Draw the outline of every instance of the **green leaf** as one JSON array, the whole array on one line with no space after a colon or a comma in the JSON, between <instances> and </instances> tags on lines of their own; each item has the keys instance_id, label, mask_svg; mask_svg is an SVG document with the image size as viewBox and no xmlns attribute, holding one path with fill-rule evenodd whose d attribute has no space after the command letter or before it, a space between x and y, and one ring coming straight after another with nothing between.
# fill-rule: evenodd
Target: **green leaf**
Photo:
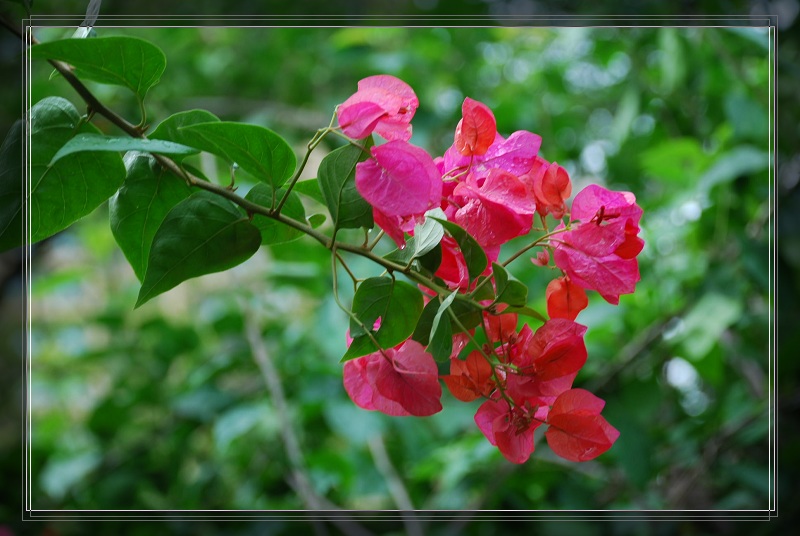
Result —
<instances>
[{"instance_id":1,"label":"green leaf","mask_svg":"<svg viewBox=\"0 0 800 536\"><path fill-rule=\"evenodd\" d=\"M101 134L90 134L78 134L67 142L53 157L50 163L51 166L64 157L74 153L90 151L103 152L139 151L159 154L182 155L193 154L199 152L197 149L169 141L161 140L153 140L123 136L105 136Z\"/></svg>"},{"instance_id":2,"label":"green leaf","mask_svg":"<svg viewBox=\"0 0 800 536\"><path fill-rule=\"evenodd\" d=\"M494 303L504 303L513 306L522 307L526 306L528 290L524 284L511 278L506 269L502 266L496 263L492 263L493 272L495 279L497 297L495 298Z\"/></svg>"},{"instance_id":3,"label":"green leaf","mask_svg":"<svg viewBox=\"0 0 800 536\"><path fill-rule=\"evenodd\" d=\"M436 361L446 361L450 356L452 352L452 329L450 317L447 312L454 300L458 291L454 291L442 301L434 317L431 328L430 342L427 348Z\"/></svg>"},{"instance_id":4,"label":"green leaf","mask_svg":"<svg viewBox=\"0 0 800 536\"><path fill-rule=\"evenodd\" d=\"M414 257L420 257L433 250L441 241L444 235L444 227L434 218L446 219L444 212L439 208L426 212L423 225L415 225L414 232L415 243L414 246Z\"/></svg>"},{"instance_id":5,"label":"green leaf","mask_svg":"<svg viewBox=\"0 0 800 536\"><path fill-rule=\"evenodd\" d=\"M494 276L490 275L481 277L477 279L476 289L472 292L471 296L474 300L481 301L489 300L490 301L494 301L496 297L492 285L488 283L483 282L488 279L490 280Z\"/></svg>"},{"instance_id":6,"label":"green leaf","mask_svg":"<svg viewBox=\"0 0 800 536\"><path fill-rule=\"evenodd\" d=\"M202 191L191 195L169 211L154 237L149 256L146 273L135 308L140 306L157 295L170 290L185 280L207 274L226 270L244 262L257 251L261 243L261 232L247 220L232 203L210 192Z\"/></svg>"},{"instance_id":7,"label":"green leaf","mask_svg":"<svg viewBox=\"0 0 800 536\"><path fill-rule=\"evenodd\" d=\"M207 182L211 182L207 176L199 169L187 163L181 161L180 166L182 169L195 177L199 178Z\"/></svg>"},{"instance_id":8,"label":"green leaf","mask_svg":"<svg viewBox=\"0 0 800 536\"><path fill-rule=\"evenodd\" d=\"M283 243L297 239L303 235L301 231L275 220L259 214L254 214L252 222L260 231L263 245ZM292 191L281 210L281 214L301 222L306 222L305 210L297 194ZM256 184L244 198L267 208L271 208L273 204L273 191L265 184ZM286 189L278 189L274 203L278 203L285 193Z\"/></svg>"},{"instance_id":9,"label":"green leaf","mask_svg":"<svg viewBox=\"0 0 800 536\"><path fill-rule=\"evenodd\" d=\"M13 125L0 147L0 252L20 245L23 241L22 222L20 212L23 200L23 178L22 161L23 147L22 143L23 131L23 122L19 119Z\"/></svg>"},{"instance_id":10,"label":"green leaf","mask_svg":"<svg viewBox=\"0 0 800 536\"><path fill-rule=\"evenodd\" d=\"M34 45L30 49L31 58L58 60L74 65L76 76L107 84L123 86L132 90L143 101L148 90L158 82L166 66L166 58L161 49L149 42L138 38L122 36L114 36L92 39L67 39Z\"/></svg>"},{"instance_id":11,"label":"green leaf","mask_svg":"<svg viewBox=\"0 0 800 536\"><path fill-rule=\"evenodd\" d=\"M428 346L430 341L430 336L432 329L434 319L438 311L440 304L435 300L430 300L425 306L420 316L413 332L411 338L424 346Z\"/></svg>"},{"instance_id":12,"label":"green leaf","mask_svg":"<svg viewBox=\"0 0 800 536\"><path fill-rule=\"evenodd\" d=\"M317 179L312 179L310 180L304 180L296 183L293 190L300 194L310 198L324 205L325 201Z\"/></svg>"},{"instance_id":13,"label":"green leaf","mask_svg":"<svg viewBox=\"0 0 800 536\"><path fill-rule=\"evenodd\" d=\"M419 259L420 266L429 272L431 275L437 271L441 264L442 260L442 249L441 244L437 244L434 248L422 255Z\"/></svg>"},{"instance_id":14,"label":"green leaf","mask_svg":"<svg viewBox=\"0 0 800 536\"><path fill-rule=\"evenodd\" d=\"M355 170L357 163L365 161L370 154L353 145L347 145L331 152L322 161L319 168L319 184L325 203L328 208L336 228L372 228L374 223L372 208L361 196L355 186ZM372 138L368 137L366 142L368 148L372 143Z\"/></svg>"},{"instance_id":15,"label":"green leaf","mask_svg":"<svg viewBox=\"0 0 800 536\"><path fill-rule=\"evenodd\" d=\"M484 251L472 236L468 234L466 230L456 224L440 218L434 218L445 227L447 231L457 242L461 251L464 256L470 280L474 279L484 272L488 263L488 259Z\"/></svg>"},{"instance_id":16,"label":"green leaf","mask_svg":"<svg viewBox=\"0 0 800 536\"><path fill-rule=\"evenodd\" d=\"M126 154L123 160L127 169L127 176L122 186L110 201L109 206L111 230L116 240L140 281L144 280L150 249L156 232L169 211L176 205L190 195L191 191L184 181L166 170L150 155L143 153L131 152Z\"/></svg>"},{"instance_id":17,"label":"green leaf","mask_svg":"<svg viewBox=\"0 0 800 536\"><path fill-rule=\"evenodd\" d=\"M181 128L187 126L200 123L219 122L219 119L213 114L205 110L190 110L174 114L163 120L152 133L148 136L150 140L155 139L167 140L184 145L191 145L191 136L185 135Z\"/></svg>"},{"instance_id":18,"label":"green leaf","mask_svg":"<svg viewBox=\"0 0 800 536\"><path fill-rule=\"evenodd\" d=\"M412 339L425 346L430 344L435 319L440 309L440 305L437 300L430 300L423 310L420 316L412 335ZM482 312L478 309L466 302L459 300L454 300L449 307L458 319L465 329L469 330L481 324L482 318ZM451 322L452 329L461 332L461 328L455 322Z\"/></svg>"},{"instance_id":19,"label":"green leaf","mask_svg":"<svg viewBox=\"0 0 800 536\"><path fill-rule=\"evenodd\" d=\"M261 126L243 123L217 121L213 122L194 124L177 128L184 137L185 143L205 151L227 158L258 179L269 184L274 190L282 186L293 173L296 166L296 156L286 141L274 132Z\"/></svg>"},{"instance_id":20,"label":"green leaf","mask_svg":"<svg viewBox=\"0 0 800 536\"><path fill-rule=\"evenodd\" d=\"M30 109L30 131L31 185L29 210L31 241L36 242L53 235L93 211L117 191L124 179L126 172L120 155L116 153L98 152L83 152L70 155L49 166L50 162L59 149L75 135L82 133L99 133L92 125L80 123L80 115L70 102L60 97L47 97ZM0 199L3 203L3 213L0 243L6 248L21 245L23 236L17 231L22 228L22 196L17 197L13 195L15 188L21 188L21 184L15 186L14 181L21 181L21 175L14 176L13 163L10 171L0 175L4 185L0 187ZM13 145L4 150L14 152Z\"/></svg>"},{"instance_id":21,"label":"green leaf","mask_svg":"<svg viewBox=\"0 0 800 536\"><path fill-rule=\"evenodd\" d=\"M354 315L372 334L382 348L390 348L404 341L412 334L423 309L422 294L417 288L407 283L388 277L374 277L366 280L360 284L354 297L352 310ZM356 321L351 319L350 330L355 339L341 361L346 361L378 350L366 332ZM380 316L382 325L376 332L372 332L372 326Z\"/></svg>"},{"instance_id":22,"label":"green leaf","mask_svg":"<svg viewBox=\"0 0 800 536\"><path fill-rule=\"evenodd\" d=\"M350 319L350 333L353 337L365 334L367 330L371 330L374 323L377 319L385 316L391 300L395 285L397 281L390 277L375 277L363 281L359 286L354 296L352 310L355 317Z\"/></svg>"},{"instance_id":23,"label":"green leaf","mask_svg":"<svg viewBox=\"0 0 800 536\"><path fill-rule=\"evenodd\" d=\"M482 311L466 302L457 300L451 305L451 309L466 331L476 327L482 323ZM454 323L453 326L457 332L462 332L461 328Z\"/></svg>"},{"instance_id":24,"label":"green leaf","mask_svg":"<svg viewBox=\"0 0 800 536\"><path fill-rule=\"evenodd\" d=\"M309 224L315 229L321 226L327 219L326 215L321 213L313 214L308 217Z\"/></svg>"}]
</instances>

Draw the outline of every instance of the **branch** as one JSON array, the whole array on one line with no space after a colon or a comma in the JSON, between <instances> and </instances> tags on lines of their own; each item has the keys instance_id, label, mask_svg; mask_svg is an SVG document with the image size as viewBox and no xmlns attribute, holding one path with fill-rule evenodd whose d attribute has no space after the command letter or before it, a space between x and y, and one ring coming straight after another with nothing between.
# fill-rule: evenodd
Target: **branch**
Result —
<instances>
[{"instance_id":1,"label":"branch","mask_svg":"<svg viewBox=\"0 0 800 536\"><path fill-rule=\"evenodd\" d=\"M372 436L369 440L368 445L376 467L386 481L389 488L390 493L399 509L403 511L402 516L403 522L407 532L411 536L422 536L423 532L419 521L413 513L414 509L407 491L403 483L392 464L387 452L383 438L380 434Z\"/></svg>"},{"instance_id":2,"label":"branch","mask_svg":"<svg viewBox=\"0 0 800 536\"><path fill-rule=\"evenodd\" d=\"M314 490L307 472L299 441L295 433L288 406L278 372L263 341L260 328L255 319L255 312L242 302L245 322L245 335L266 384L276 411L280 425L280 431L286 453L292 470L288 479L289 485L297 492L308 510L342 510L339 506L318 495ZM371 536L371 532L364 530L356 521L334 517L329 520L346 534L356 536ZM315 533L320 534L328 534L321 521L312 517Z\"/></svg>"},{"instance_id":3,"label":"branch","mask_svg":"<svg viewBox=\"0 0 800 536\"><path fill-rule=\"evenodd\" d=\"M253 311L248 311L246 304L241 304L244 310L245 328L245 335L251 348L255 360L261 372L276 410L280 426L281 435L292 470L292 477L298 488L299 495L308 508L315 510L320 510L320 503L316 494L313 490L305 469L305 465L297 436L295 435L284 393L277 371L261 338L261 331L254 318Z\"/></svg>"},{"instance_id":4,"label":"branch","mask_svg":"<svg viewBox=\"0 0 800 536\"><path fill-rule=\"evenodd\" d=\"M20 39L24 41L24 36L21 30L15 25L8 20L5 13L1 13L0 16L0 24Z\"/></svg>"},{"instance_id":5,"label":"branch","mask_svg":"<svg viewBox=\"0 0 800 536\"><path fill-rule=\"evenodd\" d=\"M374 254L367 247L338 242L315 230L311 226L283 215L275 208L268 208L245 199L227 188L200 179L189 174L171 159L159 154L153 154L154 158L165 168L178 177L182 178L191 186L206 190L226 198L244 209L249 213L262 215L294 228L316 240L328 249L338 249L362 256L390 271L402 273L414 282L422 285L441 295L450 291L436 284L430 279L406 267ZM77 92L93 112L106 118L130 136L138 138L146 138L140 128L132 124L102 104L92 93L73 73L69 65L59 61L49 61L54 67ZM480 310L486 309L470 297L459 293L455 298L463 301ZM31 43L38 43L31 35Z\"/></svg>"}]
</instances>

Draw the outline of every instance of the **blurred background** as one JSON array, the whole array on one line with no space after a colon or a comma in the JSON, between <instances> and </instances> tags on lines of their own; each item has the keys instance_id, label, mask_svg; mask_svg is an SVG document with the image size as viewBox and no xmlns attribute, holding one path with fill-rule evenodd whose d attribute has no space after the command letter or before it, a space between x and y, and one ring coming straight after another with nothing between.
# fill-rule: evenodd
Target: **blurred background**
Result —
<instances>
[{"instance_id":1,"label":"blurred background","mask_svg":"<svg viewBox=\"0 0 800 536\"><path fill-rule=\"evenodd\" d=\"M412 142L440 155L450 144L465 95L490 105L503 135L525 128L542 136L541 156L567 167L576 192L591 182L634 193L645 212L642 223L641 283L614 308L593 292L578 321L586 325L589 360L575 382L606 400L605 416L623 434L610 451L594 461L575 465L555 457L541 438L529 463L510 465L484 438L471 420L479 403L464 404L444 394L444 412L429 418L393 418L355 408L342 387L340 358L345 349L346 316L332 302L329 253L310 240L265 249L235 270L191 280L133 311L139 284L109 231L107 205L33 250L31 292L32 393L32 507L36 509L301 510L313 508L467 510L765 510L773 499L769 400L778 391L781 518L786 521L798 499L797 373L800 218L798 102L797 2L713 2L699 14L728 6L743 14L783 12L780 20L778 169L769 173L772 81L767 29L679 27L577 28L443 27L165 28L96 27L97 35L134 35L162 47L169 66L148 96L147 115L153 124L178 111L204 107L224 120L253 122L274 129L301 151L316 129L327 125L335 106L355 91L358 79L382 72L407 80L420 98ZM22 281L15 251L3 255L0 342L2 396L0 522L12 534L82 534L80 522L20 525L21 488L20 399ZM553 525L569 534L739 534L746 527L736 523L615 521L599 524ZM148 534L157 531L192 534L304 533L297 523L194 525L174 521L168 525L119 527L119 532ZM43 63L32 67L31 101L59 94L84 109L74 92ZM548 2L471 2L463 8L487 17L557 12ZM530 305L544 311L544 289L552 274L520 258L509 269L530 287ZM392 527L397 533L492 534L487 524L409 522ZM135 100L117 87L88 84L100 99L129 119L139 120ZM87 2L35 3L33 12L84 14ZM199 157L195 164L226 184L230 171L220 162ZM772 385L771 333L776 324L781 358L778 385ZM443 14L444 2L419 0L405 12ZM36 34L43 41L71 36L75 28L44 28ZM4 125L20 115L19 101L3 99ZM749 534L774 534L775 523L746 525ZM308 177L334 144L322 144L309 165ZM100 15L126 14L121 3L107 2ZM307 528L336 534L343 530L328 523ZM5 31L2 49L20 49ZM620 1L608 14L637 9ZM353 260L354 270L365 275L373 268ZM768 291L777 281L780 298Z\"/></svg>"}]
</instances>

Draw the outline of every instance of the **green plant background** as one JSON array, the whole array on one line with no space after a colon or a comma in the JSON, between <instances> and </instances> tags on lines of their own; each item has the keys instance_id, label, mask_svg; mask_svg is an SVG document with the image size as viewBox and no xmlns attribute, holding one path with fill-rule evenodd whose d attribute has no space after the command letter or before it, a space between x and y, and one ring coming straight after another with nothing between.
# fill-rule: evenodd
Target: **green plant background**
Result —
<instances>
[{"instance_id":1,"label":"green plant background","mask_svg":"<svg viewBox=\"0 0 800 536\"><path fill-rule=\"evenodd\" d=\"M541 155L568 168L576 191L592 181L635 193L643 209L641 275L637 291L613 308L595 294L578 320L587 325L588 361L575 383L608 401L603 415L623 434L610 451L591 463L571 464L554 457L541 439L531 460L521 467L507 463L471 421L478 403L464 404L445 394L443 412L430 418L392 418L355 408L342 388L340 357L345 349L346 316L332 302L329 252L306 239L261 250L250 261L231 271L189 281L133 311L139 283L110 235L107 205L34 249L31 288L31 343L32 507L40 509L307 509L289 480L289 456L281 434L281 412L290 418L314 492L344 509L397 509L399 500L391 487L400 481L415 509L490 510L758 510L768 508L770 441L767 415L772 367L769 351L774 228L768 162L770 68L767 30L710 28L96 28L99 35L132 35L150 40L165 51L169 65L147 98L148 119L154 123L182 109L205 108L224 119L269 126L300 149L365 75L387 72L408 81L421 99L412 141L439 155L450 143L465 95L486 103L494 110L501 134L525 128L543 136ZM785 348L797 348L796 312L790 304L799 289L790 277L800 260L792 248L797 234L783 235L777 259L782 270L779 324ZM31 102L55 94L83 104L46 64L37 61L32 67ZM245 333L255 325L285 393L285 411L270 393ZM544 288L552 275L521 258L510 271L531 287L531 305L544 310ZM135 99L118 88L88 83L104 103L135 121L139 112ZM575 526L583 534L648 534L646 521ZM797 364L787 357L780 362L779 391L790 404ZM0 522L13 523L19 490L1 490ZM19 364L19 338L11 323L3 329L4 354ZM777 174L781 205L798 203L796 181ZM198 156L193 163L224 184L230 171ZM19 450L4 442L3 471L18 473ZM10 285L2 300L4 319L13 313L19 298ZM37 32L42 41L69 36L72 29L50 28ZM783 135L778 150L783 161L792 161L790 139ZM671 533L693 534L700 529L687 522L674 524ZM53 524L57 533L80 533L78 523ZM225 527L226 534L260 530L244 523ZM797 496L788 478L781 478L783 498ZM356 261L353 268L366 276L375 268ZM456 527L438 523L429 530L443 533ZM5 379L9 392L19 394L22 386ZM785 210L780 222L794 219L798 211ZM296 525L270 524L276 533ZM795 446L797 434L781 437ZM174 530L198 533L179 523Z\"/></svg>"}]
</instances>

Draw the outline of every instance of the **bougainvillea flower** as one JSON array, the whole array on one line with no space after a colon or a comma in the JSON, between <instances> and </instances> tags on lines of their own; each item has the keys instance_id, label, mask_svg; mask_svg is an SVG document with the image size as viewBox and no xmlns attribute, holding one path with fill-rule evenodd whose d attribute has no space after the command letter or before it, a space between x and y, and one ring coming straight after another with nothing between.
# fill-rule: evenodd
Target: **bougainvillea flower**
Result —
<instances>
[{"instance_id":1,"label":"bougainvillea flower","mask_svg":"<svg viewBox=\"0 0 800 536\"><path fill-rule=\"evenodd\" d=\"M507 401L501 398L492 398L483 403L476 412L474 419L478 427L491 444L497 446L502 455L510 462L520 464L528 460L534 449L535 444L533 438L534 431L546 417L548 408L546 405L539 405L537 400L527 400L523 403L511 408Z\"/></svg>"},{"instance_id":2,"label":"bougainvillea flower","mask_svg":"<svg viewBox=\"0 0 800 536\"><path fill-rule=\"evenodd\" d=\"M473 351L463 360L456 358L451 358L450 365L450 374L441 377L455 398L468 403L480 397L488 397L494 388L492 380L493 366L477 351Z\"/></svg>"},{"instance_id":3,"label":"bougainvillea flower","mask_svg":"<svg viewBox=\"0 0 800 536\"><path fill-rule=\"evenodd\" d=\"M578 462L590 460L607 451L619 437L619 431L609 424L600 414L605 402L589 392L582 389L572 389L560 395L554 403L547 417L548 429L545 434L549 446L554 453L568 460Z\"/></svg>"},{"instance_id":4,"label":"bougainvillea flower","mask_svg":"<svg viewBox=\"0 0 800 536\"><path fill-rule=\"evenodd\" d=\"M518 236L527 234L532 227L535 204L525 184L517 177L501 169L492 169L484 179L478 180L475 175L469 174L466 181L458 184L453 192L453 196L462 200L462 205L453 216L453 221L469 232L482 247L494 247L499 246Z\"/></svg>"},{"instance_id":5,"label":"bougainvillea flower","mask_svg":"<svg viewBox=\"0 0 800 536\"><path fill-rule=\"evenodd\" d=\"M494 141L484 154L480 156L463 156L455 145L451 146L445 153L443 159L443 169L445 173L450 175L468 169L478 177L485 177L491 169L500 169L517 176L524 175L531 170L541 144L541 137L528 131L518 131L513 133L506 139L497 133Z\"/></svg>"},{"instance_id":6,"label":"bougainvillea flower","mask_svg":"<svg viewBox=\"0 0 800 536\"><path fill-rule=\"evenodd\" d=\"M516 341L517 337L517 333L516 329L518 321L518 316L516 313L494 314L490 314L484 311L483 316L484 326L487 339L491 342L512 343ZM506 304L501 304L502 308L498 312L502 312L506 308Z\"/></svg>"},{"instance_id":7,"label":"bougainvillea flower","mask_svg":"<svg viewBox=\"0 0 800 536\"><path fill-rule=\"evenodd\" d=\"M446 234L440 242L442 251L442 260L439 267L434 275L440 278L447 284L449 288L458 288L466 290L469 286L470 282L469 274L465 258L458 245L455 239Z\"/></svg>"},{"instance_id":8,"label":"bougainvillea flower","mask_svg":"<svg viewBox=\"0 0 800 536\"><path fill-rule=\"evenodd\" d=\"M575 229L560 234L555 242L554 263L565 272L573 282L584 288L597 291L609 303L618 304L620 295L634 292L636 283L640 280L638 263L635 257L645 244L638 235L642 209L636 204L634 195L629 192L614 192L596 185L590 185L579 193L573 200L571 218L580 222Z\"/></svg>"},{"instance_id":9,"label":"bougainvillea flower","mask_svg":"<svg viewBox=\"0 0 800 536\"><path fill-rule=\"evenodd\" d=\"M497 132L495 117L490 109L484 104L467 97L462 104L462 118L457 125L454 138L454 145L461 155L468 156L477 156L484 155L495 139Z\"/></svg>"},{"instance_id":10,"label":"bougainvillea flower","mask_svg":"<svg viewBox=\"0 0 800 536\"><path fill-rule=\"evenodd\" d=\"M392 416L429 416L441 411L441 386L438 381L438 370L432 355L426 352L422 345L411 339L396 347L377 352L345 362L343 377L345 390L356 405L366 410L376 410Z\"/></svg>"},{"instance_id":11,"label":"bougainvillea flower","mask_svg":"<svg viewBox=\"0 0 800 536\"><path fill-rule=\"evenodd\" d=\"M412 232L416 224L421 223L424 219L424 215L394 216L388 216L373 206L373 221L401 248L405 247L406 242L405 233Z\"/></svg>"},{"instance_id":12,"label":"bougainvillea flower","mask_svg":"<svg viewBox=\"0 0 800 536\"><path fill-rule=\"evenodd\" d=\"M420 103L413 90L409 85L395 77L388 75L376 75L361 80L358 84L358 91L338 107L337 114L339 123L344 133L351 138L358 139L364 138L374 131L386 139L408 141L412 135L410 122Z\"/></svg>"},{"instance_id":13,"label":"bougainvillea flower","mask_svg":"<svg viewBox=\"0 0 800 536\"><path fill-rule=\"evenodd\" d=\"M421 214L432 208L439 207L441 203L442 185L442 178L432 158L425 150L403 141L391 141L385 144L371 148L372 158L357 164L356 169L355 182L357 190L367 202L387 216L405 216Z\"/></svg>"},{"instance_id":14,"label":"bougainvillea flower","mask_svg":"<svg viewBox=\"0 0 800 536\"><path fill-rule=\"evenodd\" d=\"M509 372L506 377L507 391L512 398L537 397L550 400L570 388L577 373L586 361L587 352L583 338L586 327L569 320L559 318L549 320L534 333L527 324L519 333L515 343L509 347L510 362L516 367L515 372Z\"/></svg>"},{"instance_id":15,"label":"bougainvillea flower","mask_svg":"<svg viewBox=\"0 0 800 536\"><path fill-rule=\"evenodd\" d=\"M537 255L535 258L531 258L531 262L535 265L543 267L547 266L549 264L550 256L548 250L544 249L537 253Z\"/></svg>"},{"instance_id":16,"label":"bougainvillea flower","mask_svg":"<svg viewBox=\"0 0 800 536\"><path fill-rule=\"evenodd\" d=\"M549 163L545 160L537 156L530 172L521 178L529 182L535 198L537 212L542 215L551 214L557 219L561 219L566 211L566 201L571 194L572 188L571 182L567 171L556 163Z\"/></svg>"},{"instance_id":17,"label":"bougainvillea flower","mask_svg":"<svg viewBox=\"0 0 800 536\"><path fill-rule=\"evenodd\" d=\"M546 291L546 305L549 318L564 318L570 320L574 320L580 312L588 306L588 298L584 290L581 286L574 284L567 276L553 279L548 285Z\"/></svg>"},{"instance_id":18,"label":"bougainvillea flower","mask_svg":"<svg viewBox=\"0 0 800 536\"><path fill-rule=\"evenodd\" d=\"M585 363L587 356L587 352L584 341L584 334L588 328L573 321L561 318L555 318L547 321L539 327L524 347L524 352L521 357L516 363L522 372L534 374L541 380L547 380L568 375L578 371Z\"/></svg>"}]
</instances>

